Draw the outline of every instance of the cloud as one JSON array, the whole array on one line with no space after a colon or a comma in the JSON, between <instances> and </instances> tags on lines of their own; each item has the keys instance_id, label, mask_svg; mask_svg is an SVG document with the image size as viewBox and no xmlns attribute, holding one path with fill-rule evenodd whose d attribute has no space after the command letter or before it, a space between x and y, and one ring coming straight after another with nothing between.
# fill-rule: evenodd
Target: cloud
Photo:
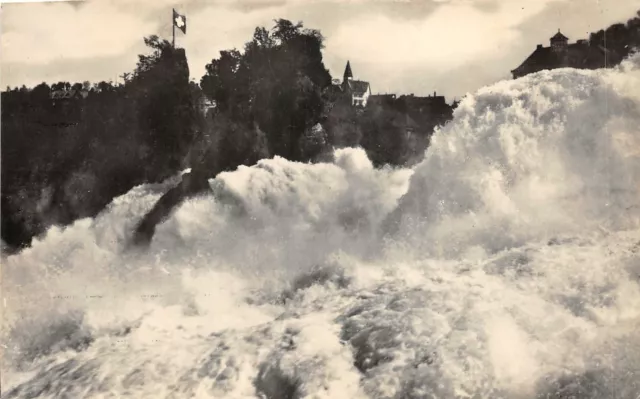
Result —
<instances>
[{"instance_id":1,"label":"cloud","mask_svg":"<svg viewBox=\"0 0 640 399\"><path fill-rule=\"evenodd\" d=\"M90 2L78 7L68 3L57 3L53 4L39 3L24 5L8 5L3 13L3 34L1 39L3 55L3 63L17 62L31 64L47 63L61 58L81 60L96 57L104 57L117 56L125 52L145 34L154 29L153 24L141 19L136 15L124 12L112 3Z\"/></svg>"},{"instance_id":2,"label":"cloud","mask_svg":"<svg viewBox=\"0 0 640 399\"><path fill-rule=\"evenodd\" d=\"M254 8L249 11L243 11L235 7L208 7L198 10L198 12L187 15L188 27L188 32L186 36L179 36L176 40L177 45L183 46L188 54L191 76L198 81L205 71L205 65L219 56L219 51L235 48L242 50L245 43L251 40L254 31L257 26L264 26L268 29L274 25L273 20L287 14L286 7L268 7Z\"/></svg>"},{"instance_id":3,"label":"cloud","mask_svg":"<svg viewBox=\"0 0 640 399\"><path fill-rule=\"evenodd\" d=\"M395 19L385 15L373 14L357 16L344 23L326 44L335 55L364 63L391 68L396 65L406 68L412 68L420 65L427 66L430 70L443 71L475 61L493 56L516 43L521 38L517 28L520 23L541 11L550 1L543 0L534 2L508 1L492 4L492 12L485 11L472 2L451 0L442 4L433 12L418 20L409 20Z\"/></svg>"}]
</instances>

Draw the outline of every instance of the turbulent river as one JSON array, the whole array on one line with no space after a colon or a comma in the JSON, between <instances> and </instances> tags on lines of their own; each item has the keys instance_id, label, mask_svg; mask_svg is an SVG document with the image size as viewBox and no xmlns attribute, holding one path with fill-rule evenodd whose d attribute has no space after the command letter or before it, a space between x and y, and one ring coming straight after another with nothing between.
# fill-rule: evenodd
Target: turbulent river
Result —
<instances>
[{"instance_id":1,"label":"turbulent river","mask_svg":"<svg viewBox=\"0 0 640 399\"><path fill-rule=\"evenodd\" d=\"M553 70L498 83L467 96L455 111L454 120L436 133L421 163L411 169L374 168L362 149L337 149L332 163L301 164L274 157L211 179L211 193L184 202L158 229L149 248L141 252L127 247L130 231L173 182L141 186L114 200L97 218L81 220L66 228L54 228L22 253L3 258L3 335L2 392L8 398L547 398L640 398L640 57L634 57L616 69L595 71Z\"/></svg>"}]
</instances>

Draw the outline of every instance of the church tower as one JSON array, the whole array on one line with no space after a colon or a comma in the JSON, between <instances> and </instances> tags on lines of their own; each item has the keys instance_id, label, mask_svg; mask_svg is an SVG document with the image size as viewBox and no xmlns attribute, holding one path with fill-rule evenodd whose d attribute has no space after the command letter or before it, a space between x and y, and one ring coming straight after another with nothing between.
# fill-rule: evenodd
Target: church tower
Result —
<instances>
[{"instance_id":1,"label":"church tower","mask_svg":"<svg viewBox=\"0 0 640 399\"><path fill-rule=\"evenodd\" d=\"M568 47L568 38L561 33L559 28L558 33L553 36L550 40L550 44L553 51L557 53L565 53Z\"/></svg>"},{"instance_id":2,"label":"church tower","mask_svg":"<svg viewBox=\"0 0 640 399\"><path fill-rule=\"evenodd\" d=\"M353 75L349 61L347 61L346 67L344 73L343 79L343 83L348 82L346 81L351 80L353 79Z\"/></svg>"},{"instance_id":3,"label":"church tower","mask_svg":"<svg viewBox=\"0 0 640 399\"><path fill-rule=\"evenodd\" d=\"M371 94L371 91L369 82L354 79L350 63L350 61L347 61L343 77L342 88L342 93L349 98L353 106L366 107L369 98Z\"/></svg>"}]
</instances>

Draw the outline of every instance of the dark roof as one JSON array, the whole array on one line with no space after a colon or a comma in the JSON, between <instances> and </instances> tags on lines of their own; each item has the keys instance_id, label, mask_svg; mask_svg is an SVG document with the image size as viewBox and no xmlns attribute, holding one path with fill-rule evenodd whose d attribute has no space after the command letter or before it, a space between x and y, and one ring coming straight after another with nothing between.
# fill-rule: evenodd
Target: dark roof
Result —
<instances>
[{"instance_id":1,"label":"dark roof","mask_svg":"<svg viewBox=\"0 0 640 399\"><path fill-rule=\"evenodd\" d=\"M350 63L348 60L346 66L345 70L344 75L343 75L345 79L348 78L353 78L353 74L351 68Z\"/></svg>"},{"instance_id":2,"label":"dark roof","mask_svg":"<svg viewBox=\"0 0 640 399\"><path fill-rule=\"evenodd\" d=\"M78 97L86 98L88 94L86 91L82 90L77 90L71 89L73 90L56 90L51 92L51 98L54 99L61 99L80 98Z\"/></svg>"},{"instance_id":3,"label":"dark roof","mask_svg":"<svg viewBox=\"0 0 640 399\"><path fill-rule=\"evenodd\" d=\"M568 45L566 51L560 52L556 52L550 47L538 47L522 64L511 72L522 75L548 69L562 68L565 67L583 69L592 69L605 67L605 59L609 58L610 62L613 62L614 54L600 46L592 46L587 43L581 42Z\"/></svg>"},{"instance_id":4,"label":"dark roof","mask_svg":"<svg viewBox=\"0 0 640 399\"><path fill-rule=\"evenodd\" d=\"M568 39L567 37L563 35L559 30L554 36L549 39L552 41L567 41Z\"/></svg>"},{"instance_id":5,"label":"dark roof","mask_svg":"<svg viewBox=\"0 0 640 399\"><path fill-rule=\"evenodd\" d=\"M359 97L369 90L369 86L370 86L369 82L356 80L347 80L347 82L349 89L352 94L357 96Z\"/></svg>"},{"instance_id":6,"label":"dark roof","mask_svg":"<svg viewBox=\"0 0 640 399\"><path fill-rule=\"evenodd\" d=\"M371 102L392 102L396 100L396 95L394 94L378 94L374 95L372 94L369 98L370 103Z\"/></svg>"},{"instance_id":7,"label":"dark roof","mask_svg":"<svg viewBox=\"0 0 640 399\"><path fill-rule=\"evenodd\" d=\"M446 103L445 96L434 96L420 97L412 95L403 95L398 99L403 101L409 105L416 107L425 106L440 105Z\"/></svg>"},{"instance_id":8,"label":"dark roof","mask_svg":"<svg viewBox=\"0 0 640 399\"><path fill-rule=\"evenodd\" d=\"M377 94L373 95L372 93L371 98L388 99L394 99L396 98L396 94Z\"/></svg>"}]
</instances>

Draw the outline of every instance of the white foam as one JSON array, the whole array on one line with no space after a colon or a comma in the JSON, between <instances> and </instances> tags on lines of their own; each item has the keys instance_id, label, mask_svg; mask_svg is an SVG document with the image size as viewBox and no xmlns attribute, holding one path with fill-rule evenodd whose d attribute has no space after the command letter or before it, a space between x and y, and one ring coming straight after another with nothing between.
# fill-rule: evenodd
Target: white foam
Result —
<instances>
[{"instance_id":1,"label":"white foam","mask_svg":"<svg viewBox=\"0 0 640 399\"><path fill-rule=\"evenodd\" d=\"M533 239L544 239L556 234L591 230L599 226L615 229L633 228L638 225L640 211L638 207L640 172L638 126L640 122L640 75L637 56L615 72L609 70L589 71L566 70L541 72L518 80L500 82L464 99L455 111L454 120L434 135L429 151L413 177L410 191L401 204L406 234L429 242L426 249L441 254L458 253L471 245L497 250Z\"/></svg>"}]
</instances>

